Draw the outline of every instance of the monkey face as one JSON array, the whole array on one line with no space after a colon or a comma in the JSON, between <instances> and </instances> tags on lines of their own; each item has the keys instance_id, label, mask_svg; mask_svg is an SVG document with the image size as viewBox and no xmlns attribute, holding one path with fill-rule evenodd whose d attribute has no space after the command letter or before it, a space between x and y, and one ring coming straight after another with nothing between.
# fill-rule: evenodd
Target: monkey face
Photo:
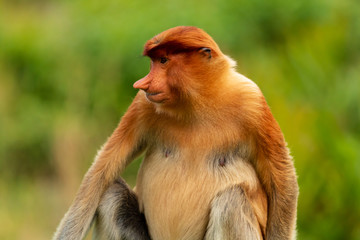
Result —
<instances>
[{"instance_id":1,"label":"monkey face","mask_svg":"<svg viewBox=\"0 0 360 240\"><path fill-rule=\"evenodd\" d=\"M168 58L164 56L165 57L153 58L151 62L151 69L148 75L141 79L135 82L133 86L134 88L143 90L146 94L146 98L150 101L154 103L164 103L169 101L172 99L169 87L167 74L167 70L168 66L166 66L168 63Z\"/></svg>"},{"instance_id":2,"label":"monkey face","mask_svg":"<svg viewBox=\"0 0 360 240\"><path fill-rule=\"evenodd\" d=\"M218 87L219 79L224 79L223 74L227 68L228 62L212 38L202 30L194 27L186 27L180 26L166 31L149 40L145 45L143 55L151 58L151 69L148 75L136 82L133 87L145 91L147 100L156 104L157 109L185 108L193 103L195 99L199 99L199 96L212 94Z\"/></svg>"},{"instance_id":3,"label":"monkey face","mask_svg":"<svg viewBox=\"0 0 360 240\"><path fill-rule=\"evenodd\" d=\"M149 74L134 83L133 87L144 91L148 100L153 103L170 106L176 104L184 104L193 96L198 94L202 90L206 89L207 81L211 78L205 77L204 72L210 72L206 70L211 64L211 50L208 48L201 48L191 51L177 52L173 53L167 49L160 49L155 52L152 52L151 59L151 68Z\"/></svg>"}]
</instances>

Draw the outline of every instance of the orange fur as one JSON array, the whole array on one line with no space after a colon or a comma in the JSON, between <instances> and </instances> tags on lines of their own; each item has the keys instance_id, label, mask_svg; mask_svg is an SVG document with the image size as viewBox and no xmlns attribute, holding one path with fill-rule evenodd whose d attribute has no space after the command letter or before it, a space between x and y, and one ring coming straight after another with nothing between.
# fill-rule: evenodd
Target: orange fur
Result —
<instances>
[{"instance_id":1,"label":"orange fur","mask_svg":"<svg viewBox=\"0 0 360 240\"><path fill-rule=\"evenodd\" d=\"M146 150L145 158L139 171L136 189L141 209L145 214L152 239L203 239L207 228L212 199L222 190L235 185L242 185L258 222L259 234L267 239L290 239L295 237L296 208L298 191L294 167L279 126L273 117L259 88L251 81L234 70L235 63L222 53L213 39L202 30L194 27L176 27L159 34L147 42L144 48L144 54L152 59L150 73L135 83L134 87L141 89L117 128L99 153L94 163L86 175L75 200L72 206L60 225L54 239L77 239L77 236L84 236L104 192L126 165L138 154ZM217 162L221 158L227 162ZM203 48L211 49L204 53Z\"/></svg>"}]
</instances>

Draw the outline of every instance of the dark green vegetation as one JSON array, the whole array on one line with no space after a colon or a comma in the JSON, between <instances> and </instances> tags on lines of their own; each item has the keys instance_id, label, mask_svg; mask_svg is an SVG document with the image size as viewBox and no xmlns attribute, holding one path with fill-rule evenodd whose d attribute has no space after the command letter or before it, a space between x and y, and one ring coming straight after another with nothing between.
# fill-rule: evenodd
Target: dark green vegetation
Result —
<instances>
[{"instance_id":1,"label":"dark green vegetation","mask_svg":"<svg viewBox=\"0 0 360 240\"><path fill-rule=\"evenodd\" d=\"M193 25L203 28L216 40L223 51L237 60L239 71L253 80L261 87L273 112L283 130L293 154L299 178L300 192L298 215L298 239L360 239L360 13L360 4L355 1L332 1L320 0L288 1L282 0L226 1L220 0L198 1L130 1L120 0L44 1L7 0L0 3L0 239L49 239L74 196L82 177L101 145L117 124L136 92L132 87L132 83L147 73L149 61L141 56L143 44L154 35L168 28L179 25ZM129 167L124 176L133 186L140 160Z\"/></svg>"}]
</instances>

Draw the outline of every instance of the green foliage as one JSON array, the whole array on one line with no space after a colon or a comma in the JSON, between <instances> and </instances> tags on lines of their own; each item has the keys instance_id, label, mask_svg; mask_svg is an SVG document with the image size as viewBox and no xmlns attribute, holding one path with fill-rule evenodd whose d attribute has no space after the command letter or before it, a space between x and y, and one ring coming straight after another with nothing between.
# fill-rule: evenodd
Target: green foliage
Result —
<instances>
[{"instance_id":1,"label":"green foliage","mask_svg":"<svg viewBox=\"0 0 360 240\"><path fill-rule=\"evenodd\" d=\"M97 150L114 128L136 92L131 84L147 73L149 61L141 56L143 44L154 35L168 28L179 25L194 25L202 28L215 38L222 50L238 62L238 70L255 81L261 88L284 132L293 154L299 178L300 192L298 215L298 239L360 239L360 53L360 4L356 1L331 1L319 0L289 1L281 0L225 1L221 0L195 1L126 1L122 0L34 1L17 0L13 1L0 1L0 209L0 239L48 239L74 195L82 176L90 164ZM140 160L130 165L124 175L133 186ZM30 225L21 231L16 227ZM50 193L52 198L43 200ZM35 206L36 200L43 206ZM65 198L67 202L59 200Z\"/></svg>"}]
</instances>

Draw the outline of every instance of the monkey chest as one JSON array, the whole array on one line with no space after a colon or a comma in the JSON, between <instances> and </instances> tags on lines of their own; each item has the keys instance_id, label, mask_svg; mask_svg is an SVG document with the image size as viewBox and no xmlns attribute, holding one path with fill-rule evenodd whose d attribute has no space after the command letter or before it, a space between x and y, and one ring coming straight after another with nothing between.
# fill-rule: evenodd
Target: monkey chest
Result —
<instances>
[{"instance_id":1,"label":"monkey chest","mask_svg":"<svg viewBox=\"0 0 360 240\"><path fill-rule=\"evenodd\" d=\"M191 151L176 152L165 148L164 150L154 151L146 156L139 172L136 189L139 199L140 207L145 214L151 236L155 240L168 239L203 239L209 218L210 206L213 197L220 191L232 185L243 182L254 177L254 172L249 164L242 159L227 155L215 155L210 156L206 153Z\"/></svg>"}]
</instances>

